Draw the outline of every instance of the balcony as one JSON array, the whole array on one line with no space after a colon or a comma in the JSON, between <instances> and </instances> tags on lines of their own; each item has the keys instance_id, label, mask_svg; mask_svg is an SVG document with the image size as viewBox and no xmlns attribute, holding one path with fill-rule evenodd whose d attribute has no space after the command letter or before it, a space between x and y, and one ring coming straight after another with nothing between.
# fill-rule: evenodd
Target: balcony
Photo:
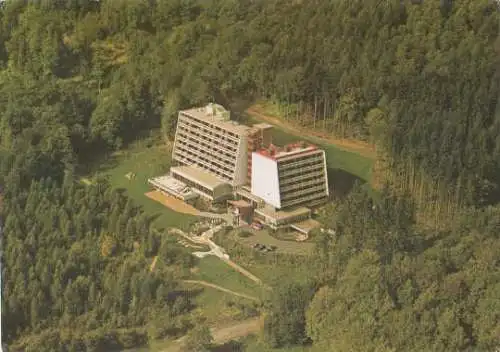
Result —
<instances>
[{"instance_id":1,"label":"balcony","mask_svg":"<svg viewBox=\"0 0 500 352\"><path fill-rule=\"evenodd\" d=\"M181 129L178 133L178 134L186 136L195 140L201 139L212 145L224 145L224 146L228 152L232 153L236 153L238 148L234 146L234 145L222 140L203 132L199 131L200 130L193 131L189 129L181 128Z\"/></svg>"},{"instance_id":2,"label":"balcony","mask_svg":"<svg viewBox=\"0 0 500 352\"><path fill-rule=\"evenodd\" d=\"M301 175L287 178L283 178L281 174L280 177L280 185L284 186L287 185L307 179L315 177L315 178L319 178L324 179L324 172L325 171L321 170L316 172L311 172Z\"/></svg>"},{"instance_id":3,"label":"balcony","mask_svg":"<svg viewBox=\"0 0 500 352\"><path fill-rule=\"evenodd\" d=\"M284 194L283 194L281 198L283 202L294 198L295 197L300 197L301 194L308 194L314 192L319 192L323 191L322 194L323 192L326 196L326 186L327 185L324 184L314 187L299 189L295 191Z\"/></svg>"},{"instance_id":4,"label":"balcony","mask_svg":"<svg viewBox=\"0 0 500 352\"><path fill-rule=\"evenodd\" d=\"M210 131L221 138L223 138L234 141L236 144L239 142L239 138L233 136L229 133L230 132L210 124L204 125L193 119L189 119L189 122L184 119L180 121L178 121L187 124L188 124L198 129Z\"/></svg>"},{"instance_id":5,"label":"balcony","mask_svg":"<svg viewBox=\"0 0 500 352\"><path fill-rule=\"evenodd\" d=\"M307 171L309 175L310 173L314 172L317 172L321 170L324 170L324 165L322 164L316 164L318 165L314 165L307 167L302 167L294 169L288 171L280 172L279 175L280 179L296 175L304 174L305 175Z\"/></svg>"},{"instance_id":6,"label":"balcony","mask_svg":"<svg viewBox=\"0 0 500 352\"><path fill-rule=\"evenodd\" d=\"M316 186L314 185L325 187L325 180L323 179L317 179L306 182L300 182L288 185L289 186L281 187L279 191L283 193L287 192L300 189L305 189L303 190L311 189L310 186Z\"/></svg>"},{"instance_id":7,"label":"balcony","mask_svg":"<svg viewBox=\"0 0 500 352\"><path fill-rule=\"evenodd\" d=\"M323 164L324 160L322 156L315 156L317 157L312 157L308 158L298 161L290 163L284 164L280 163L279 166L280 169L287 170L287 169L299 167L303 165L314 164L318 163L319 164Z\"/></svg>"},{"instance_id":8,"label":"balcony","mask_svg":"<svg viewBox=\"0 0 500 352\"><path fill-rule=\"evenodd\" d=\"M283 206L281 207L288 207L300 204L302 204L315 200L326 199L327 195L323 193L318 193L303 197L289 201L282 201L281 205Z\"/></svg>"},{"instance_id":9,"label":"balcony","mask_svg":"<svg viewBox=\"0 0 500 352\"><path fill-rule=\"evenodd\" d=\"M189 137L184 137L182 133L179 133L177 137L179 141L192 148L205 152L209 151L216 152L218 157L228 162L233 167L236 161L234 153L232 158L228 156L227 150L221 148L216 145L210 145L193 139Z\"/></svg>"},{"instance_id":10,"label":"balcony","mask_svg":"<svg viewBox=\"0 0 500 352\"><path fill-rule=\"evenodd\" d=\"M216 162L208 161L203 158L196 155L180 148L176 150L174 158L178 156L182 157L180 158L186 160L188 165L196 164L213 174L221 174L227 176L229 180L233 180L233 173L227 171Z\"/></svg>"}]
</instances>

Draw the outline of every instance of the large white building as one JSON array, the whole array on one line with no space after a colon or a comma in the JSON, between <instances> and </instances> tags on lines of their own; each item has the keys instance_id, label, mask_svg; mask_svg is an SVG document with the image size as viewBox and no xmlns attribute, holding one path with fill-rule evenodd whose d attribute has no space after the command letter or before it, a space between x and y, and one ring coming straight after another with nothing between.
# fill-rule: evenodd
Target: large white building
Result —
<instances>
[{"instance_id":1,"label":"large white building","mask_svg":"<svg viewBox=\"0 0 500 352\"><path fill-rule=\"evenodd\" d=\"M217 177L233 186L238 186L246 183L247 177L247 137L250 127L242 125L230 120L230 113L220 105L210 104L205 107L179 111L173 151L173 160L175 164L183 166L193 166Z\"/></svg>"},{"instance_id":2,"label":"large white building","mask_svg":"<svg viewBox=\"0 0 500 352\"><path fill-rule=\"evenodd\" d=\"M325 152L315 146L299 143L279 148L273 146L252 153L252 164L251 193L277 209L281 209L309 205L314 205L325 201L329 197L329 192Z\"/></svg>"},{"instance_id":3,"label":"large white building","mask_svg":"<svg viewBox=\"0 0 500 352\"><path fill-rule=\"evenodd\" d=\"M179 112L174 144L172 154L173 166L170 171L170 175L149 180L150 184L157 189L185 201L191 201L196 198L194 194L215 203L219 203L236 196L240 201L231 203L238 208L236 214L244 213L248 216L248 207L252 208L256 217L270 226L276 228L292 222L305 222L311 217L311 210L305 207L323 203L329 197L325 152L315 146L298 143L279 148L271 143L271 125L261 123L249 127L230 120L230 113L218 104L209 104L205 107L185 110Z\"/></svg>"}]
</instances>

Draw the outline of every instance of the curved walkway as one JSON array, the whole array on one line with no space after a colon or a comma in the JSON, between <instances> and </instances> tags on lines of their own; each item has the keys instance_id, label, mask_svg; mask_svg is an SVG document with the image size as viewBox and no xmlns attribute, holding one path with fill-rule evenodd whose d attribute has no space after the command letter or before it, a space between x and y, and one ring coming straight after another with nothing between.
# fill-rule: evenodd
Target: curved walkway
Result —
<instances>
[{"instance_id":1,"label":"curved walkway","mask_svg":"<svg viewBox=\"0 0 500 352\"><path fill-rule=\"evenodd\" d=\"M255 297L233 291L228 289L208 282L199 280L182 280L183 283L195 284L200 285L207 287L213 288L220 291L236 296L244 298L255 301L259 301L259 299Z\"/></svg>"},{"instance_id":2,"label":"curved walkway","mask_svg":"<svg viewBox=\"0 0 500 352\"><path fill-rule=\"evenodd\" d=\"M257 277L245 269L234 262L230 260L228 255L223 248L214 243L211 239L214 233L215 233L222 229L225 225L219 225L207 231L199 236L191 236L176 228L171 228L170 232L181 236L195 243L208 245L211 249L206 255L210 254L214 255L218 257L225 262L230 266L251 280L259 284L259 285L263 285L262 281ZM200 253L197 252L196 256L200 256Z\"/></svg>"}]
</instances>

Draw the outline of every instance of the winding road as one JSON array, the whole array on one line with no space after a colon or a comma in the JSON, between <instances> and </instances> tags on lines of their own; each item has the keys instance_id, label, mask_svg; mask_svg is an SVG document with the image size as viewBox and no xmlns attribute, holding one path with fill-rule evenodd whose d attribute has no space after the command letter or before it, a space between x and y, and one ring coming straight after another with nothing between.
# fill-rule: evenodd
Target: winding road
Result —
<instances>
[{"instance_id":1,"label":"winding road","mask_svg":"<svg viewBox=\"0 0 500 352\"><path fill-rule=\"evenodd\" d=\"M236 296L244 298L255 301L259 301L259 299L255 297L241 293L234 291L228 289L208 282L207 281L197 280L183 280L182 282L184 283L201 285L202 286L213 288L220 291Z\"/></svg>"}]
</instances>

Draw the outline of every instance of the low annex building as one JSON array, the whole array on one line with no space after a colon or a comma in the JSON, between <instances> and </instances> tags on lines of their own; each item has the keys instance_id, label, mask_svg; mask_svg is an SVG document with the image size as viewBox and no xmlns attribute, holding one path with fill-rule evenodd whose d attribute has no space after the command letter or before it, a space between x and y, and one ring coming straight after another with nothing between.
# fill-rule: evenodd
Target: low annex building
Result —
<instances>
[{"instance_id":1,"label":"low annex building","mask_svg":"<svg viewBox=\"0 0 500 352\"><path fill-rule=\"evenodd\" d=\"M232 198L233 188L229 183L220 179L212 174L194 166L177 166L170 169L171 177L178 181L179 181L191 188L194 192L207 199L213 202L219 202Z\"/></svg>"},{"instance_id":2,"label":"low annex building","mask_svg":"<svg viewBox=\"0 0 500 352\"><path fill-rule=\"evenodd\" d=\"M191 190L187 185L177 180L170 176L167 175L149 179L148 183L161 192L170 195L187 203L191 203L193 201L198 198L199 195Z\"/></svg>"}]
</instances>

